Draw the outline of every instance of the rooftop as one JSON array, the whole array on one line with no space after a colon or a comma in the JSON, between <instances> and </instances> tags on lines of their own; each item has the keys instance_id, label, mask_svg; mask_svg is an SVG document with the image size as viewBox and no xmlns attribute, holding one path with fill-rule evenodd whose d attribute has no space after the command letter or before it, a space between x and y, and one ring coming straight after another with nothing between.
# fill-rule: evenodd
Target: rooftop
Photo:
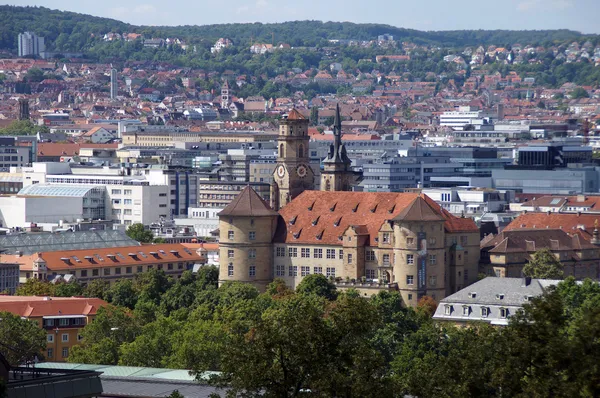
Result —
<instances>
[{"instance_id":1,"label":"rooftop","mask_svg":"<svg viewBox=\"0 0 600 398\"><path fill-rule=\"evenodd\" d=\"M82 186L70 185L48 184L33 184L22 188L17 195L36 196L67 197L84 197L90 192L96 189L104 190L104 186Z\"/></svg>"}]
</instances>

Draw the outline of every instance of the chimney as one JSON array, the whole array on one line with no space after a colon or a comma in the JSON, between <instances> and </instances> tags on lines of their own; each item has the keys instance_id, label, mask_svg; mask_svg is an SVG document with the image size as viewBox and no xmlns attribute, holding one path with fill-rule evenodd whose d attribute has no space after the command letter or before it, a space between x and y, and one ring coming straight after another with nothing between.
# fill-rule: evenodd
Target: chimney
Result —
<instances>
[{"instance_id":1,"label":"chimney","mask_svg":"<svg viewBox=\"0 0 600 398\"><path fill-rule=\"evenodd\" d=\"M524 276L522 279L522 287L526 287L530 285L531 283L532 278L529 276Z\"/></svg>"}]
</instances>

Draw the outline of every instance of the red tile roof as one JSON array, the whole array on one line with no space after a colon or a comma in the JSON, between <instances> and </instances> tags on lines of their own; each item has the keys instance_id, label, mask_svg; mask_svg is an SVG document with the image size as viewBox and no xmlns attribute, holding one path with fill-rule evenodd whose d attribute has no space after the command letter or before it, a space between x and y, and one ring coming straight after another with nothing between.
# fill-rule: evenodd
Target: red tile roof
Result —
<instances>
[{"instance_id":1,"label":"red tile roof","mask_svg":"<svg viewBox=\"0 0 600 398\"><path fill-rule=\"evenodd\" d=\"M219 216L254 216L258 217L263 216L277 216L277 212L271 209L269 205L249 186L246 186L219 214Z\"/></svg>"},{"instance_id":2,"label":"red tile roof","mask_svg":"<svg viewBox=\"0 0 600 398\"><path fill-rule=\"evenodd\" d=\"M37 156L74 156L79 154L81 148L113 149L118 148L118 144L103 144L81 143L39 143L37 149Z\"/></svg>"},{"instance_id":3,"label":"red tile roof","mask_svg":"<svg viewBox=\"0 0 600 398\"><path fill-rule=\"evenodd\" d=\"M294 108L288 114L287 120L304 120L307 118L301 114L298 110Z\"/></svg>"},{"instance_id":4,"label":"red tile roof","mask_svg":"<svg viewBox=\"0 0 600 398\"><path fill-rule=\"evenodd\" d=\"M98 308L108 305L106 301L96 298L70 297L53 297L31 296L0 296L0 311L7 311L25 318L31 317L81 315L85 316L96 315Z\"/></svg>"},{"instance_id":5,"label":"red tile roof","mask_svg":"<svg viewBox=\"0 0 600 398\"><path fill-rule=\"evenodd\" d=\"M156 264L198 261L205 260L197 253L180 244L157 244L150 245L108 248L99 248L64 251L44 252L29 256L1 255L0 259L4 262L10 262L22 264L20 269L27 271L32 269L33 262L40 256L44 260L49 271L66 272L71 270L108 267L131 266L146 264Z\"/></svg>"},{"instance_id":6,"label":"red tile roof","mask_svg":"<svg viewBox=\"0 0 600 398\"><path fill-rule=\"evenodd\" d=\"M305 191L279 211L280 217L274 241L278 243L299 243L337 245L342 243L339 238L349 226L359 227L367 232L369 236L369 245L374 246L378 245L375 239L383 223L394 218L400 214L407 208L418 202L419 193L357 192L341 192ZM432 214L438 214L445 222L445 228L447 232L479 232L473 220L465 218L458 218L443 210L432 200L424 195L420 204L426 206Z\"/></svg>"},{"instance_id":7,"label":"red tile roof","mask_svg":"<svg viewBox=\"0 0 600 398\"><path fill-rule=\"evenodd\" d=\"M600 219L600 214L586 214L546 213L528 213L519 215L503 230L507 231L521 229L560 229L570 234L576 233L589 241L591 238L595 222Z\"/></svg>"}]
</instances>

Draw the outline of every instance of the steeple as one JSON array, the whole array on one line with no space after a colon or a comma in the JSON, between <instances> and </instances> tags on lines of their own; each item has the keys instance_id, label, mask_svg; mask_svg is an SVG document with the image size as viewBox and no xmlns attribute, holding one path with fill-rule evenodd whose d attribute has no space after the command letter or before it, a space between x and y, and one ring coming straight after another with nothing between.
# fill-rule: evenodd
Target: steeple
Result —
<instances>
[{"instance_id":1,"label":"steeple","mask_svg":"<svg viewBox=\"0 0 600 398\"><path fill-rule=\"evenodd\" d=\"M347 154L345 146L342 142L342 129L339 103L336 107L333 130L334 139L329 149L328 155L323 161L323 170L321 174L321 190L330 191L349 191L356 178L351 168L351 161Z\"/></svg>"},{"instance_id":2,"label":"steeple","mask_svg":"<svg viewBox=\"0 0 600 398\"><path fill-rule=\"evenodd\" d=\"M341 165L350 165L352 161L348 158L345 147L342 142L341 135L342 135L341 122L339 103L338 105L337 103L333 129L334 141L330 147L328 155L324 162L329 164L333 163Z\"/></svg>"}]
</instances>

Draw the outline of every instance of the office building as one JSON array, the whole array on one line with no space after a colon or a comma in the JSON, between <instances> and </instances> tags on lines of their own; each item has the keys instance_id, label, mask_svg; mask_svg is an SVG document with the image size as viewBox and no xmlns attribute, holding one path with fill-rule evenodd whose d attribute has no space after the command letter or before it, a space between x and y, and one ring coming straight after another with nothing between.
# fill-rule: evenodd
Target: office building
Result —
<instances>
[{"instance_id":1,"label":"office building","mask_svg":"<svg viewBox=\"0 0 600 398\"><path fill-rule=\"evenodd\" d=\"M39 56L41 52L45 52L45 47L44 38L36 35L30 32L25 32L18 35L18 57L35 56Z\"/></svg>"},{"instance_id":2,"label":"office building","mask_svg":"<svg viewBox=\"0 0 600 398\"><path fill-rule=\"evenodd\" d=\"M7 293L11 295L15 294L15 292L19 285L19 263L10 263L0 262L0 293Z\"/></svg>"}]
</instances>

